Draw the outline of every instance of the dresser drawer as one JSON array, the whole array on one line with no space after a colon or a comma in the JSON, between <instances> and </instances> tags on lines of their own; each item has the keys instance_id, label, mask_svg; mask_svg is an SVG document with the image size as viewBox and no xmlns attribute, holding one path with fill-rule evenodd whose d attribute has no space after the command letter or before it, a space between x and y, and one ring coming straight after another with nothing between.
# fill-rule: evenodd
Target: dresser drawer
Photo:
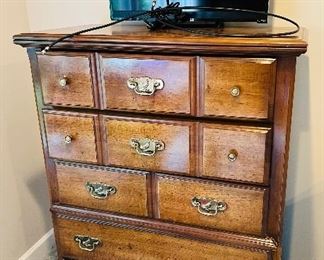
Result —
<instances>
[{"instance_id":1,"label":"dresser drawer","mask_svg":"<svg viewBox=\"0 0 324 260\"><path fill-rule=\"evenodd\" d=\"M159 120L132 118L108 116L104 118L106 144L104 149L106 164L112 166L117 166L154 171L162 171L189 174L191 169L190 164L191 148L190 135L193 139L193 124L185 122L164 120Z\"/></svg>"},{"instance_id":2,"label":"dresser drawer","mask_svg":"<svg viewBox=\"0 0 324 260\"><path fill-rule=\"evenodd\" d=\"M54 54L42 55L37 55L38 62L43 95L44 103L48 105L59 106L92 108L96 107L95 96L95 89L93 85L93 80L91 75L92 67L92 55L87 53L52 53Z\"/></svg>"},{"instance_id":3,"label":"dresser drawer","mask_svg":"<svg viewBox=\"0 0 324 260\"><path fill-rule=\"evenodd\" d=\"M63 204L68 204L84 208L88 208L142 216L148 216L148 209L147 188L146 186L147 182L146 173L137 171L103 167L99 167L81 164L57 162L56 167L58 186L58 190L59 202Z\"/></svg>"},{"instance_id":4,"label":"dresser drawer","mask_svg":"<svg viewBox=\"0 0 324 260\"><path fill-rule=\"evenodd\" d=\"M271 119L273 112L274 94L276 75L276 60L263 58L210 58L206 57L201 59L201 69L202 107L201 115L210 116L232 117L258 119Z\"/></svg>"},{"instance_id":5,"label":"dresser drawer","mask_svg":"<svg viewBox=\"0 0 324 260\"><path fill-rule=\"evenodd\" d=\"M45 111L44 116L47 143L50 157L53 158L75 161L89 162L94 163L100 162L101 153L97 151L97 142L100 142L96 136L98 132L98 128L99 124L97 115L76 113Z\"/></svg>"},{"instance_id":6,"label":"dresser drawer","mask_svg":"<svg viewBox=\"0 0 324 260\"><path fill-rule=\"evenodd\" d=\"M104 109L140 111L188 114L193 113L191 108L195 106L191 102L191 98L194 94L195 88L195 58L187 57L139 55L133 56L129 55L125 56L117 55L119 56L106 55L101 55L102 76L104 92Z\"/></svg>"},{"instance_id":7,"label":"dresser drawer","mask_svg":"<svg viewBox=\"0 0 324 260\"><path fill-rule=\"evenodd\" d=\"M270 147L271 149L270 138L271 129L267 128L229 125L211 124L202 124L201 127L203 148L202 146L202 175L207 177L241 181L246 182L263 183L267 184L269 179Z\"/></svg>"},{"instance_id":8,"label":"dresser drawer","mask_svg":"<svg viewBox=\"0 0 324 260\"><path fill-rule=\"evenodd\" d=\"M84 222L71 221L53 217L57 227L57 239L62 257L69 259L88 260L118 259L123 260L161 260L170 259L185 260L189 259L202 260L213 260L217 259L228 260L265 260L269 259L267 253L263 252L252 251L245 249L241 249L209 243L157 234L110 226ZM88 243L81 243L87 239Z\"/></svg>"},{"instance_id":9,"label":"dresser drawer","mask_svg":"<svg viewBox=\"0 0 324 260\"><path fill-rule=\"evenodd\" d=\"M243 233L258 235L263 235L263 224L266 206L264 201L267 201L268 193L267 189L248 186L221 183L182 177L176 177L161 175L157 175L158 209L160 219L166 220L178 223L192 224L198 226Z\"/></svg>"}]
</instances>

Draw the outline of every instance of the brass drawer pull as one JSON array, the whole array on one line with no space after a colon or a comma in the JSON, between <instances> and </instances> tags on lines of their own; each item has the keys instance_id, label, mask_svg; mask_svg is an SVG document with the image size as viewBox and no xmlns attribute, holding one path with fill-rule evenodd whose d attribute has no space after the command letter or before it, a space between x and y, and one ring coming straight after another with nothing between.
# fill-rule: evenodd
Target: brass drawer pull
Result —
<instances>
[{"instance_id":1,"label":"brass drawer pull","mask_svg":"<svg viewBox=\"0 0 324 260\"><path fill-rule=\"evenodd\" d=\"M68 83L69 85L69 81L67 77L67 76L64 75L59 81L59 85L63 88L67 87Z\"/></svg>"},{"instance_id":2,"label":"brass drawer pull","mask_svg":"<svg viewBox=\"0 0 324 260\"><path fill-rule=\"evenodd\" d=\"M159 79L153 79L149 77L132 77L127 80L127 82L128 88L132 89L137 94L143 96L152 96L155 92L156 90L160 90L164 88L164 84L163 80Z\"/></svg>"},{"instance_id":3,"label":"brass drawer pull","mask_svg":"<svg viewBox=\"0 0 324 260\"><path fill-rule=\"evenodd\" d=\"M198 208L198 212L206 216L215 216L220 212L224 212L227 208L227 204L224 202L220 202L216 200L211 198L199 197L193 197L192 200L192 204L193 206Z\"/></svg>"},{"instance_id":4,"label":"brass drawer pull","mask_svg":"<svg viewBox=\"0 0 324 260\"><path fill-rule=\"evenodd\" d=\"M241 92L241 91L240 87L236 86L234 86L231 90L231 94L233 97L237 97L240 96Z\"/></svg>"},{"instance_id":5,"label":"brass drawer pull","mask_svg":"<svg viewBox=\"0 0 324 260\"><path fill-rule=\"evenodd\" d=\"M234 149L230 151L228 155L228 160L231 162L233 162L237 160L238 156L238 152Z\"/></svg>"},{"instance_id":6,"label":"brass drawer pull","mask_svg":"<svg viewBox=\"0 0 324 260\"><path fill-rule=\"evenodd\" d=\"M85 186L87 190L93 198L98 199L105 199L111 195L115 194L117 191L116 187L102 183L95 183L87 182L85 185Z\"/></svg>"},{"instance_id":7,"label":"brass drawer pull","mask_svg":"<svg viewBox=\"0 0 324 260\"><path fill-rule=\"evenodd\" d=\"M130 141L130 143L131 147L135 149L138 154L145 156L154 156L157 152L158 151L162 151L165 149L165 145L162 141L145 138L141 139L132 138Z\"/></svg>"},{"instance_id":8,"label":"brass drawer pull","mask_svg":"<svg viewBox=\"0 0 324 260\"><path fill-rule=\"evenodd\" d=\"M102 243L100 239L87 236L79 235L75 235L74 237L74 241L78 243L80 249L86 251L93 252L97 247L102 245Z\"/></svg>"},{"instance_id":9,"label":"brass drawer pull","mask_svg":"<svg viewBox=\"0 0 324 260\"><path fill-rule=\"evenodd\" d=\"M71 135L68 135L64 137L64 140L65 144L71 144L73 139Z\"/></svg>"}]
</instances>

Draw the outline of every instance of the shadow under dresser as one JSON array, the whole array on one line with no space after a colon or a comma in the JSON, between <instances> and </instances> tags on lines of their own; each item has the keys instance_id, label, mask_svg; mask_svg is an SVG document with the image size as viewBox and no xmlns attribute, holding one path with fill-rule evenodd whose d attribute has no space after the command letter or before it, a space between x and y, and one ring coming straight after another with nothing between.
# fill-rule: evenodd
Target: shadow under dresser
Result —
<instances>
[{"instance_id":1,"label":"shadow under dresser","mask_svg":"<svg viewBox=\"0 0 324 260\"><path fill-rule=\"evenodd\" d=\"M283 38L219 38L196 36L187 33L170 30L152 32L141 26L118 26L89 34L81 35L57 44L53 50L42 56L40 49L74 29L36 33L26 33L14 36L15 43L27 48L32 71L51 200L55 235L60 259L220 259L224 260L261 259L281 259L281 241L294 84L296 57L305 52L308 44L299 36Z\"/></svg>"}]
</instances>

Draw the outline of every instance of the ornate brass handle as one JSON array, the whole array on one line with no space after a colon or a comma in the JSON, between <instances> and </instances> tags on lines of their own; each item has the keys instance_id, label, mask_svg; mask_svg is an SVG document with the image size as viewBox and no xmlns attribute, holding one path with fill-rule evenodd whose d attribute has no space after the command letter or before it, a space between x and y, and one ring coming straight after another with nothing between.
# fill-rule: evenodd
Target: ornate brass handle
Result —
<instances>
[{"instance_id":1,"label":"ornate brass handle","mask_svg":"<svg viewBox=\"0 0 324 260\"><path fill-rule=\"evenodd\" d=\"M74 237L74 241L78 243L80 249L82 250L91 252L95 250L97 247L102 245L102 243L100 239L87 236L79 235L75 235Z\"/></svg>"},{"instance_id":2,"label":"ornate brass handle","mask_svg":"<svg viewBox=\"0 0 324 260\"><path fill-rule=\"evenodd\" d=\"M137 94L143 96L150 96L154 94L156 90L160 90L164 88L164 84L163 80L159 79L153 79L149 77L132 77L127 80L127 82L128 88L132 89Z\"/></svg>"},{"instance_id":3,"label":"ornate brass handle","mask_svg":"<svg viewBox=\"0 0 324 260\"><path fill-rule=\"evenodd\" d=\"M227 208L227 204L224 202L220 202L216 200L211 198L199 197L193 197L192 200L192 204L193 206L198 208L198 212L201 214L208 216L215 216L220 212L224 212Z\"/></svg>"},{"instance_id":4,"label":"ornate brass handle","mask_svg":"<svg viewBox=\"0 0 324 260\"><path fill-rule=\"evenodd\" d=\"M116 187L102 183L95 183L87 182L85 185L85 186L87 190L93 198L98 199L105 199L109 196L115 194L117 191Z\"/></svg>"},{"instance_id":5,"label":"ornate brass handle","mask_svg":"<svg viewBox=\"0 0 324 260\"><path fill-rule=\"evenodd\" d=\"M130 143L131 147L135 149L138 154L145 156L154 156L157 152L158 151L162 151L165 149L165 145L163 141L145 138L141 139L133 138L130 141Z\"/></svg>"}]
</instances>

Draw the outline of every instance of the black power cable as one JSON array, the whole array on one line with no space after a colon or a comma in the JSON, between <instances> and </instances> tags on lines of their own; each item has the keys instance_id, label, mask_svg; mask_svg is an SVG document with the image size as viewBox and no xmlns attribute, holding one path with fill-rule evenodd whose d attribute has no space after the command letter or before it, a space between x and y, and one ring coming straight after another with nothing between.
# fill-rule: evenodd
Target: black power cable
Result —
<instances>
[{"instance_id":1,"label":"black power cable","mask_svg":"<svg viewBox=\"0 0 324 260\"><path fill-rule=\"evenodd\" d=\"M64 41L64 40L75 36L84 33L101 29L115 25L125 21L131 20L136 18L141 17L152 14L152 11L148 11L127 17L123 19L106 24L82 30L69 34L66 35L56 40L42 50L42 54L44 54L48 51L54 46L58 43Z\"/></svg>"},{"instance_id":2,"label":"black power cable","mask_svg":"<svg viewBox=\"0 0 324 260\"><path fill-rule=\"evenodd\" d=\"M301 29L298 23L286 17L272 13L251 10L243 9L232 8L218 7L205 7L189 6L181 7L178 2L168 4L166 7L161 7L154 9L154 6L152 6L152 10L144 12L116 21L102 25L78 31L64 36L56 40L42 50L43 55L58 43L75 36L84 33L109 27L120 23L126 21L141 17L144 19L145 15L148 18L155 18L159 22L164 25L175 29L180 30L194 34L199 35L209 36L216 37L230 37L253 38L269 38L287 36L297 33ZM265 15L283 20L293 24L296 28L290 31L278 33L266 33L244 34L236 33L230 34L218 32L210 32L199 30L195 30L180 26L170 19L169 16L180 12L189 9L211 11L234 12L240 12L244 13Z\"/></svg>"}]
</instances>

